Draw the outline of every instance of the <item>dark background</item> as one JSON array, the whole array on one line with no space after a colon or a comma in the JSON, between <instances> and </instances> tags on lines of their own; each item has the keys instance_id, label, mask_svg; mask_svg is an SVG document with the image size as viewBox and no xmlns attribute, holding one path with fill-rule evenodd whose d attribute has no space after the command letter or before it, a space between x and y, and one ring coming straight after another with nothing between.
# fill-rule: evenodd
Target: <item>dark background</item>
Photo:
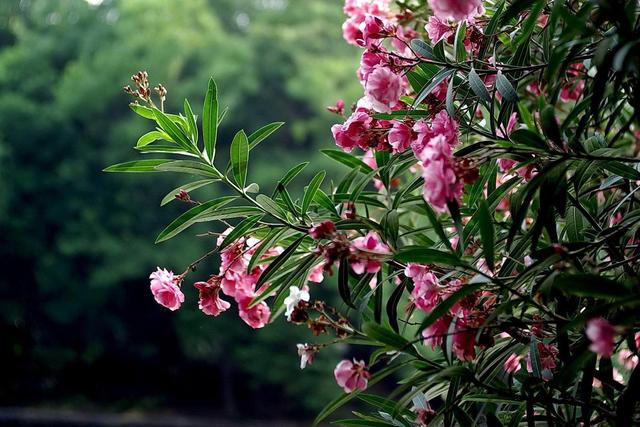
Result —
<instances>
[{"instance_id":1,"label":"dark background","mask_svg":"<svg viewBox=\"0 0 640 427\"><path fill-rule=\"evenodd\" d=\"M280 322L255 332L238 319L235 307L215 319L197 311L196 293L188 290L184 307L174 314L153 302L146 277L158 265L180 272L207 249L211 241L194 235L210 228L197 227L168 242L154 246L155 235L186 207L174 202L160 209L159 202L167 192L190 179L169 174L123 175L101 173L106 165L140 158L132 148L140 135L151 129L147 121L131 113L122 87L138 69L148 70L152 83L162 82L169 90L167 109L176 110L188 96L198 115L208 79L213 74L220 88L222 105L230 107L219 137L219 151L224 154L234 133L241 128L249 133L271 121L287 121L287 125L251 155L250 179L268 188L292 165L310 159L307 177L328 163L317 155L317 148L333 146L329 126L338 119L323 110L341 96L351 103L361 92L355 74L358 53L341 40L342 6L341 0L208 0L0 0L0 360L0 405L5 409L18 407L123 413L182 413L207 417L276 419L287 418L307 419L339 392L331 374L341 349L321 353L314 365L300 374L295 344L311 339L307 330ZM203 278L218 269L213 259L189 279ZM200 198L213 197L220 188L197 193Z\"/></svg>"}]
</instances>

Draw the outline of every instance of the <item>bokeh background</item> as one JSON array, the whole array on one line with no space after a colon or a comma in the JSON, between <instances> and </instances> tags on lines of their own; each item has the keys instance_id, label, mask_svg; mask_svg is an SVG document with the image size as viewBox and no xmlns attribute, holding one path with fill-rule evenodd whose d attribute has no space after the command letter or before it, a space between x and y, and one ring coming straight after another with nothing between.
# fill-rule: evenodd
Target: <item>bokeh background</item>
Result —
<instances>
[{"instance_id":1,"label":"bokeh background","mask_svg":"<svg viewBox=\"0 0 640 427\"><path fill-rule=\"evenodd\" d=\"M166 243L154 245L155 235L185 208L177 202L160 208L159 202L168 191L189 180L186 176L105 174L100 171L107 165L137 158L133 148L138 137L149 129L149 123L131 112L122 87L136 70L148 70L152 84L162 82L169 90L167 109L178 110L187 96L195 107L201 105L209 75L218 81L222 105L230 107L219 136L219 151L224 153L238 128L250 132L271 121L284 121L288 124L251 154L250 179L269 187L296 162L311 161L307 174L329 164L317 154L317 149L333 145L329 127L337 119L324 109L341 97L351 103L361 92L355 74L359 54L341 40L342 0L0 0L0 353L0 423L20 425L20 416L50 411L53 416L71 423L71 414L162 414L165 422L174 414L212 421L209 425L223 425L221 419L300 420L304 426L317 410L340 392L331 375L341 349L323 353L313 366L300 373L295 344L311 339L307 329L281 323L253 332L230 310L216 319L198 312L195 292L188 292L186 305L174 314L154 303L148 287L148 275L157 265L180 271L210 247L210 239L194 237L205 228L195 228ZM206 277L218 268L213 260L201 268L193 279ZM198 193L202 198L215 196L215 189Z\"/></svg>"}]
</instances>

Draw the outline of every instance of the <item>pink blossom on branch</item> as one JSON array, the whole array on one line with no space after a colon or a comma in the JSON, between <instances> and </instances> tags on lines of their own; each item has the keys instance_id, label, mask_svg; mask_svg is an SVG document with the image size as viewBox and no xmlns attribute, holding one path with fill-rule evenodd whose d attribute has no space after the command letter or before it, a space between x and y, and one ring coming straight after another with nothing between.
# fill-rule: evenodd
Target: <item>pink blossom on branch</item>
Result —
<instances>
[{"instance_id":1,"label":"pink blossom on branch","mask_svg":"<svg viewBox=\"0 0 640 427\"><path fill-rule=\"evenodd\" d=\"M193 286L199 290L199 309L204 313L208 315L218 316L221 312L225 311L230 307L230 303L219 298L220 287L219 280L217 283L211 280L206 282L195 282Z\"/></svg>"},{"instance_id":2,"label":"pink blossom on branch","mask_svg":"<svg viewBox=\"0 0 640 427\"><path fill-rule=\"evenodd\" d=\"M615 338L617 334L615 327L610 324L605 318L597 318L587 321L586 334L588 338L592 343L589 349L604 358L610 358L613 352L615 345Z\"/></svg>"},{"instance_id":3,"label":"pink blossom on branch","mask_svg":"<svg viewBox=\"0 0 640 427\"><path fill-rule=\"evenodd\" d=\"M436 16L443 19L451 18L456 21L461 21L469 19L484 13L484 9L482 5L482 0L428 0L429 5L433 10Z\"/></svg>"},{"instance_id":4,"label":"pink blossom on branch","mask_svg":"<svg viewBox=\"0 0 640 427\"><path fill-rule=\"evenodd\" d=\"M336 144L345 151L349 152L358 146L366 146L370 137L367 132L370 128L373 120L366 112L360 110L353 113L342 125L338 124L333 125L331 129Z\"/></svg>"},{"instance_id":5,"label":"pink blossom on branch","mask_svg":"<svg viewBox=\"0 0 640 427\"><path fill-rule=\"evenodd\" d=\"M388 135L388 139L389 143L393 149L393 153L401 153L407 150L410 146L413 139L413 132L411 127L404 123L400 121L392 121L393 125Z\"/></svg>"},{"instance_id":6,"label":"pink blossom on branch","mask_svg":"<svg viewBox=\"0 0 640 427\"><path fill-rule=\"evenodd\" d=\"M437 16L431 16L425 26L428 35L431 41L434 45L444 38L445 40L454 35L455 28L448 23L446 19L442 19Z\"/></svg>"},{"instance_id":7,"label":"pink blossom on branch","mask_svg":"<svg viewBox=\"0 0 640 427\"><path fill-rule=\"evenodd\" d=\"M347 360L343 360L339 362L334 371L335 379L339 386L343 388L346 393L351 393L356 390L365 390L367 386L370 375L364 362L365 361L357 361L354 359L353 361Z\"/></svg>"},{"instance_id":8,"label":"pink blossom on branch","mask_svg":"<svg viewBox=\"0 0 640 427\"><path fill-rule=\"evenodd\" d=\"M375 111L380 112L390 112L398 102L404 90L404 84L402 76L395 73L389 68L384 66L376 66L367 78L365 85L365 93L367 100Z\"/></svg>"},{"instance_id":9,"label":"pink blossom on branch","mask_svg":"<svg viewBox=\"0 0 640 427\"><path fill-rule=\"evenodd\" d=\"M177 276L171 271L157 267L157 270L150 275L150 288L156 302L161 305L173 311L177 310L185 300L185 296L180 289L179 284L182 280L182 276Z\"/></svg>"},{"instance_id":10,"label":"pink blossom on branch","mask_svg":"<svg viewBox=\"0 0 640 427\"><path fill-rule=\"evenodd\" d=\"M381 261L376 259L376 255L382 255L390 253L389 247L383 243L377 233L373 232L369 232L366 236L357 238L353 241L351 250L354 261L352 261L351 266L353 270L356 274L371 273L377 273L381 267Z\"/></svg>"},{"instance_id":11,"label":"pink blossom on branch","mask_svg":"<svg viewBox=\"0 0 640 427\"><path fill-rule=\"evenodd\" d=\"M463 182L457 178L455 170L452 161L452 155L451 146L447 143L446 138L442 135L438 135L430 140L420 154L419 158L422 162L423 170L422 175L424 180L423 195L426 201L431 204L434 209L439 212L445 212L448 202L459 200L464 186Z\"/></svg>"}]
</instances>

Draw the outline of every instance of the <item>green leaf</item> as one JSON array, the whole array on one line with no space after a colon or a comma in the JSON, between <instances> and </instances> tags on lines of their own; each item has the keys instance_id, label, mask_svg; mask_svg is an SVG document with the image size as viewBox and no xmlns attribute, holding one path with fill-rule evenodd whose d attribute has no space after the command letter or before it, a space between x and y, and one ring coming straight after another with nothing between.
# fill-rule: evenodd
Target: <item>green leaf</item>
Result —
<instances>
[{"instance_id":1,"label":"green leaf","mask_svg":"<svg viewBox=\"0 0 640 427\"><path fill-rule=\"evenodd\" d=\"M359 169L364 173L368 173L374 170L370 166L366 165L363 161L352 155L340 150L330 149L322 149L321 153L330 158L351 168Z\"/></svg>"},{"instance_id":2,"label":"green leaf","mask_svg":"<svg viewBox=\"0 0 640 427\"><path fill-rule=\"evenodd\" d=\"M429 59L435 59L431 46L422 40L418 39L411 39L410 45L414 52L423 57Z\"/></svg>"},{"instance_id":3,"label":"green leaf","mask_svg":"<svg viewBox=\"0 0 640 427\"><path fill-rule=\"evenodd\" d=\"M486 200L481 200L479 207L479 213L478 220L480 229L481 239L483 247L485 259L490 270L494 271L494 258L495 254L494 241L494 232L493 219L488 207Z\"/></svg>"},{"instance_id":4,"label":"green leaf","mask_svg":"<svg viewBox=\"0 0 640 427\"><path fill-rule=\"evenodd\" d=\"M102 170L105 172L124 172L133 173L152 172L156 172L160 171L155 167L172 162L172 160L164 159L145 159L147 160L142 160L126 162L113 165Z\"/></svg>"},{"instance_id":5,"label":"green leaf","mask_svg":"<svg viewBox=\"0 0 640 427\"><path fill-rule=\"evenodd\" d=\"M621 177L632 180L640 180L640 173L634 168L622 163L613 161L609 161L600 163L599 164L601 167Z\"/></svg>"},{"instance_id":6,"label":"green leaf","mask_svg":"<svg viewBox=\"0 0 640 427\"><path fill-rule=\"evenodd\" d=\"M530 358L532 367L533 375L538 378L542 378L542 369L540 357L537 344L538 342L535 336L532 334L530 345Z\"/></svg>"},{"instance_id":7,"label":"green leaf","mask_svg":"<svg viewBox=\"0 0 640 427\"><path fill-rule=\"evenodd\" d=\"M304 216L307 213L308 209L315 197L316 193L325 177L326 173L325 171L321 171L315 175L305 191L303 198L301 214Z\"/></svg>"},{"instance_id":8,"label":"green leaf","mask_svg":"<svg viewBox=\"0 0 640 427\"><path fill-rule=\"evenodd\" d=\"M398 317L398 313L397 308L407 284L405 279L401 284L396 287L389 298L387 302L386 309L388 319L390 325L395 332L399 332Z\"/></svg>"},{"instance_id":9,"label":"green leaf","mask_svg":"<svg viewBox=\"0 0 640 427\"><path fill-rule=\"evenodd\" d=\"M454 306L459 300L481 289L481 287L485 285L485 283L468 283L453 293L446 299L439 303L427 316L423 321L417 331L419 335L424 329L432 324L437 320L448 312L450 308Z\"/></svg>"},{"instance_id":10,"label":"green leaf","mask_svg":"<svg viewBox=\"0 0 640 427\"><path fill-rule=\"evenodd\" d=\"M263 194L256 195L256 201L260 206L265 211L275 217L275 218L284 219L286 218L286 214L282 207L279 204L269 197Z\"/></svg>"},{"instance_id":11,"label":"green leaf","mask_svg":"<svg viewBox=\"0 0 640 427\"><path fill-rule=\"evenodd\" d=\"M217 136L218 122L218 112L219 108L217 94L217 87L213 78L210 78L207 91L204 102L203 111L203 137L206 157L207 157L212 165L214 163Z\"/></svg>"},{"instance_id":12,"label":"green leaf","mask_svg":"<svg viewBox=\"0 0 640 427\"><path fill-rule=\"evenodd\" d=\"M430 93L443 81L448 77L455 73L455 69L448 69L444 68L436 74L427 86L424 87L416 97L413 103L414 107L418 105L423 102Z\"/></svg>"},{"instance_id":13,"label":"green leaf","mask_svg":"<svg viewBox=\"0 0 640 427\"><path fill-rule=\"evenodd\" d=\"M256 284L255 288L258 289L272 277L276 273L279 268L283 266L286 261L290 258L298 247L307 236L304 234L299 237L287 248L270 263L269 265L262 273ZM258 298L251 302L251 306L255 305ZM268 294L265 291L264 294Z\"/></svg>"},{"instance_id":14,"label":"green leaf","mask_svg":"<svg viewBox=\"0 0 640 427\"><path fill-rule=\"evenodd\" d=\"M346 257L341 260L339 264L338 275L338 286L339 294L345 304L350 307L355 309L356 307L352 302L350 290L349 285L349 263Z\"/></svg>"},{"instance_id":15,"label":"green leaf","mask_svg":"<svg viewBox=\"0 0 640 427\"><path fill-rule=\"evenodd\" d=\"M246 183L248 165L249 149L247 136L242 129L234 137L230 149L230 158L233 174L236 182L240 188L244 188Z\"/></svg>"},{"instance_id":16,"label":"green leaf","mask_svg":"<svg viewBox=\"0 0 640 427\"><path fill-rule=\"evenodd\" d=\"M555 116L555 110L554 106L548 104L542 111L540 117L540 121L545 135L551 140L558 144L562 143L561 131Z\"/></svg>"},{"instance_id":17,"label":"green leaf","mask_svg":"<svg viewBox=\"0 0 640 427\"><path fill-rule=\"evenodd\" d=\"M455 255L437 250L420 246L408 246L396 253L394 258L396 261L408 263L408 262L412 262L424 264L441 264L449 266L460 266L464 265L460 259Z\"/></svg>"},{"instance_id":18,"label":"green leaf","mask_svg":"<svg viewBox=\"0 0 640 427\"><path fill-rule=\"evenodd\" d=\"M286 187L309 163L310 162L304 162L297 165L292 168L280 179L279 183Z\"/></svg>"},{"instance_id":19,"label":"green leaf","mask_svg":"<svg viewBox=\"0 0 640 427\"><path fill-rule=\"evenodd\" d=\"M216 178L221 178L221 175L219 171L213 167L205 163L201 162L185 160L178 160L167 162L157 166L156 169L160 171L185 173Z\"/></svg>"},{"instance_id":20,"label":"green leaf","mask_svg":"<svg viewBox=\"0 0 640 427\"><path fill-rule=\"evenodd\" d=\"M547 147L544 141L538 134L527 129L517 129L509 134L509 139L516 144L520 144L528 146L533 148L545 150Z\"/></svg>"},{"instance_id":21,"label":"green leaf","mask_svg":"<svg viewBox=\"0 0 640 427\"><path fill-rule=\"evenodd\" d=\"M155 119L158 124L171 138L175 142L186 151L194 153L199 153L196 147L192 145L188 137L180 127L174 123L174 121L161 111L157 109L154 109Z\"/></svg>"},{"instance_id":22,"label":"green leaf","mask_svg":"<svg viewBox=\"0 0 640 427\"><path fill-rule=\"evenodd\" d=\"M185 212L168 225L157 237L156 242L157 243L170 239L184 230L196 222L199 217L204 216L236 199L236 196L225 196L220 198L210 201L194 207Z\"/></svg>"},{"instance_id":23,"label":"green leaf","mask_svg":"<svg viewBox=\"0 0 640 427\"><path fill-rule=\"evenodd\" d=\"M518 102L518 96L514 88L511 83L504 75L500 70L496 77L496 87L498 91L503 97L504 100L514 104Z\"/></svg>"},{"instance_id":24,"label":"green leaf","mask_svg":"<svg viewBox=\"0 0 640 427\"><path fill-rule=\"evenodd\" d=\"M577 274L560 274L555 277L553 284L553 288L558 289L570 295L582 297L588 297L621 300L626 299L634 295L627 287L620 283L604 277L593 274L583 273Z\"/></svg>"},{"instance_id":25,"label":"green leaf","mask_svg":"<svg viewBox=\"0 0 640 427\"><path fill-rule=\"evenodd\" d=\"M362 328L365 335L370 338L394 349L405 352L415 354L415 349L407 339L387 328L375 322L366 322Z\"/></svg>"},{"instance_id":26,"label":"green leaf","mask_svg":"<svg viewBox=\"0 0 640 427\"><path fill-rule=\"evenodd\" d=\"M480 78L476 71L472 68L469 73L468 78L469 76L469 84L472 90L479 98L487 103L491 103L492 99L490 94L487 89L484 83Z\"/></svg>"},{"instance_id":27,"label":"green leaf","mask_svg":"<svg viewBox=\"0 0 640 427\"><path fill-rule=\"evenodd\" d=\"M567 237L570 242L579 242L583 240L584 218L577 207L571 206L567 209L566 222L566 231Z\"/></svg>"},{"instance_id":28,"label":"green leaf","mask_svg":"<svg viewBox=\"0 0 640 427\"><path fill-rule=\"evenodd\" d=\"M466 29L465 20L458 23L455 35L454 43L454 47L455 57L457 62L462 62L467 58L467 53L464 45L464 41L466 33Z\"/></svg>"},{"instance_id":29,"label":"green leaf","mask_svg":"<svg viewBox=\"0 0 640 427\"><path fill-rule=\"evenodd\" d=\"M170 137L163 132L157 131L151 131L141 136L137 141L136 148L144 147L153 142L157 140L170 140Z\"/></svg>"},{"instance_id":30,"label":"green leaf","mask_svg":"<svg viewBox=\"0 0 640 427\"><path fill-rule=\"evenodd\" d=\"M196 123L196 119L191 107L187 99L184 99L184 110L188 126L189 132L191 139L197 147L198 135L198 131Z\"/></svg>"},{"instance_id":31,"label":"green leaf","mask_svg":"<svg viewBox=\"0 0 640 427\"><path fill-rule=\"evenodd\" d=\"M260 143L276 131L282 126L284 125L284 122L275 122L264 126L254 132L248 137L249 147L250 150L256 147Z\"/></svg>"},{"instance_id":32,"label":"green leaf","mask_svg":"<svg viewBox=\"0 0 640 427\"><path fill-rule=\"evenodd\" d=\"M255 250L248 264L247 268L247 272L251 272L255 266L261 259L263 255L269 248L273 247L278 240L284 235L287 230L286 228L274 228L269 231L266 237L263 238L258 246Z\"/></svg>"},{"instance_id":33,"label":"green leaf","mask_svg":"<svg viewBox=\"0 0 640 427\"><path fill-rule=\"evenodd\" d=\"M315 195L314 200L318 205L323 207L329 211L332 214L339 217L338 213L337 213L335 205L329 197L319 188Z\"/></svg>"},{"instance_id":34,"label":"green leaf","mask_svg":"<svg viewBox=\"0 0 640 427\"><path fill-rule=\"evenodd\" d=\"M134 103L130 103L129 106L134 112L142 117L147 118L145 119L155 120L155 117L154 110L151 108Z\"/></svg>"},{"instance_id":35,"label":"green leaf","mask_svg":"<svg viewBox=\"0 0 640 427\"><path fill-rule=\"evenodd\" d=\"M277 193L280 197L287 207L290 213L295 217L299 217L298 210L286 188L279 182L277 189Z\"/></svg>"},{"instance_id":36,"label":"green leaf","mask_svg":"<svg viewBox=\"0 0 640 427\"><path fill-rule=\"evenodd\" d=\"M185 184L172 190L173 191L168 192L166 196L161 201L160 205L163 206L167 204L176 199L176 195L181 191L189 192L207 185L219 181L218 179L205 179Z\"/></svg>"},{"instance_id":37,"label":"green leaf","mask_svg":"<svg viewBox=\"0 0 640 427\"><path fill-rule=\"evenodd\" d=\"M222 243L218 246L218 250L220 251L239 238L247 235L248 231L252 229L255 224L264 216L260 214L252 216L246 218L236 225L233 229L224 239Z\"/></svg>"}]
</instances>

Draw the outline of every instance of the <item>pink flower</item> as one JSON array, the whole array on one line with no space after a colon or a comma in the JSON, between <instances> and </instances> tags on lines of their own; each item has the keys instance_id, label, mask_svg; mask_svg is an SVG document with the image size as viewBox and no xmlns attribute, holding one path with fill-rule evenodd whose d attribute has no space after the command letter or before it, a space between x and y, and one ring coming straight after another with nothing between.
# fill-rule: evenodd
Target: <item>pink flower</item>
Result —
<instances>
[{"instance_id":1,"label":"pink flower","mask_svg":"<svg viewBox=\"0 0 640 427\"><path fill-rule=\"evenodd\" d=\"M345 393L351 393L356 390L365 390L367 386L370 375L365 365L364 361L356 361L354 358L353 362L349 360L343 360L339 362L334 371L334 375L338 385L344 389Z\"/></svg>"},{"instance_id":2,"label":"pink flower","mask_svg":"<svg viewBox=\"0 0 640 427\"><path fill-rule=\"evenodd\" d=\"M556 362L558 353L557 347L551 344L546 344L542 342L537 342L537 348L540 358L541 368L544 370L551 370L556 368ZM526 358L528 372L533 372L531 360L531 354L529 353Z\"/></svg>"},{"instance_id":3,"label":"pink flower","mask_svg":"<svg viewBox=\"0 0 640 427\"><path fill-rule=\"evenodd\" d=\"M431 204L434 209L439 212L445 212L447 203L459 199L462 193L464 185L457 177L451 160L452 156L451 147L447 142L443 135L438 135L430 140L420 154L419 158L422 162L423 167L423 171L422 175L424 179L423 195L426 201Z\"/></svg>"},{"instance_id":4,"label":"pink flower","mask_svg":"<svg viewBox=\"0 0 640 427\"><path fill-rule=\"evenodd\" d=\"M320 240L325 238L329 238L336 230L335 224L330 220L326 220L312 227L309 231L309 235L316 240Z\"/></svg>"},{"instance_id":5,"label":"pink flower","mask_svg":"<svg viewBox=\"0 0 640 427\"><path fill-rule=\"evenodd\" d=\"M254 329L258 329L263 327L268 323L270 315L270 309L264 301L259 303L252 307L249 307L253 299L256 295L255 293L244 291L246 290L238 290L236 294L236 300L238 304L239 314L242 320Z\"/></svg>"},{"instance_id":6,"label":"pink flower","mask_svg":"<svg viewBox=\"0 0 640 427\"><path fill-rule=\"evenodd\" d=\"M184 294L183 294L178 285L182 281L182 276L176 276L173 272L157 267L156 271L150 274L150 288L156 302L161 305L173 311L177 310L185 300Z\"/></svg>"},{"instance_id":7,"label":"pink flower","mask_svg":"<svg viewBox=\"0 0 640 427\"><path fill-rule=\"evenodd\" d=\"M622 349L618 355L618 360L621 365L626 369L631 370L635 368L638 365L639 359L634 353L627 349Z\"/></svg>"},{"instance_id":8,"label":"pink flower","mask_svg":"<svg viewBox=\"0 0 640 427\"><path fill-rule=\"evenodd\" d=\"M363 38L362 33L360 29L360 25L362 22L364 17L362 15L358 16L354 16L348 19L344 22L342 26L343 36L344 40L348 43L357 46L361 45L357 42Z\"/></svg>"},{"instance_id":9,"label":"pink flower","mask_svg":"<svg viewBox=\"0 0 640 427\"><path fill-rule=\"evenodd\" d=\"M440 301L440 295L438 286L439 282L436 276L430 272L428 267L419 264L409 263L405 269L405 276L410 277L415 285L411 294L411 299L418 308L426 312L430 312Z\"/></svg>"},{"instance_id":10,"label":"pink flower","mask_svg":"<svg viewBox=\"0 0 640 427\"><path fill-rule=\"evenodd\" d=\"M365 84L365 94L373 109L378 112L390 112L392 108L398 101L403 92L403 81L402 77L396 74L387 67L383 66L376 66L369 75Z\"/></svg>"},{"instance_id":11,"label":"pink flower","mask_svg":"<svg viewBox=\"0 0 640 427\"><path fill-rule=\"evenodd\" d=\"M366 146L369 139L368 131L372 123L372 119L365 111L356 111L349 117L345 123L341 125L337 124L332 126L331 130L336 143L340 147L345 151L350 152L355 146Z\"/></svg>"},{"instance_id":12,"label":"pink flower","mask_svg":"<svg viewBox=\"0 0 640 427\"><path fill-rule=\"evenodd\" d=\"M220 287L219 283L205 282L201 281L193 284L199 291L199 309L204 313L208 315L218 316L222 312L226 310L230 307L230 303L219 298Z\"/></svg>"},{"instance_id":13,"label":"pink flower","mask_svg":"<svg viewBox=\"0 0 640 427\"><path fill-rule=\"evenodd\" d=\"M375 52L369 50L365 50L362 55L359 68L357 72L358 77L363 86L367 80L369 76L376 66L383 65L389 62L389 58L387 54L382 47L378 47Z\"/></svg>"},{"instance_id":14,"label":"pink flower","mask_svg":"<svg viewBox=\"0 0 640 427\"><path fill-rule=\"evenodd\" d=\"M513 352L505 362L504 364L504 368L507 373L512 374L520 370L521 368L520 361L522 360L522 356L520 356L514 353Z\"/></svg>"},{"instance_id":15,"label":"pink flower","mask_svg":"<svg viewBox=\"0 0 640 427\"><path fill-rule=\"evenodd\" d=\"M589 349L604 358L610 358L613 352L615 345L615 338L617 334L615 327L610 324L606 319L600 317L592 319L587 322L586 333L587 336L592 343Z\"/></svg>"},{"instance_id":16,"label":"pink flower","mask_svg":"<svg viewBox=\"0 0 640 427\"><path fill-rule=\"evenodd\" d=\"M464 361L472 361L475 357L475 338L477 333L477 329L472 329L470 324L464 318L459 318L454 321L456 322L453 340L452 350L458 359Z\"/></svg>"},{"instance_id":17,"label":"pink flower","mask_svg":"<svg viewBox=\"0 0 640 427\"><path fill-rule=\"evenodd\" d=\"M308 275L307 280L311 282L317 283L321 283L324 279L324 266L323 264L319 264L311 269Z\"/></svg>"},{"instance_id":18,"label":"pink flower","mask_svg":"<svg viewBox=\"0 0 640 427\"><path fill-rule=\"evenodd\" d=\"M371 15L367 15L364 20L363 24L361 26L362 39L360 44L363 46L371 46L376 41L386 37L392 32L390 25L377 16Z\"/></svg>"},{"instance_id":19,"label":"pink flower","mask_svg":"<svg viewBox=\"0 0 640 427\"><path fill-rule=\"evenodd\" d=\"M400 153L405 151L409 148L413 138L413 132L411 128L404 123L399 121L392 121L393 125L388 135L388 139L389 143L393 149L393 153Z\"/></svg>"},{"instance_id":20,"label":"pink flower","mask_svg":"<svg viewBox=\"0 0 640 427\"><path fill-rule=\"evenodd\" d=\"M497 129L496 130L497 135L501 137L506 138L511 134L517 125L518 121L518 116L516 112L512 113L507 124L506 129L506 133L504 130L502 126L502 125Z\"/></svg>"},{"instance_id":21,"label":"pink flower","mask_svg":"<svg viewBox=\"0 0 640 427\"><path fill-rule=\"evenodd\" d=\"M424 120L418 120L414 125L413 130L416 134L416 138L412 145L416 157L420 158L420 154L425 148L428 143L436 136L442 136L449 145L454 146L459 142L458 137L458 125L456 121L449 116L446 110L442 110L434 116L433 120L429 123Z\"/></svg>"},{"instance_id":22,"label":"pink flower","mask_svg":"<svg viewBox=\"0 0 640 427\"><path fill-rule=\"evenodd\" d=\"M353 241L351 250L355 259L351 264L352 269L356 274L371 273L377 273L381 267L381 262L373 258L376 255L386 254L390 253L389 247L382 242L378 235L374 232L369 232L366 236L357 238Z\"/></svg>"},{"instance_id":23,"label":"pink flower","mask_svg":"<svg viewBox=\"0 0 640 427\"><path fill-rule=\"evenodd\" d=\"M483 14L484 10L482 6L482 0L429 0L428 2L435 15L443 19L452 18L453 20L460 21L471 18L475 16Z\"/></svg>"},{"instance_id":24,"label":"pink flower","mask_svg":"<svg viewBox=\"0 0 640 427\"><path fill-rule=\"evenodd\" d=\"M424 340L424 344L432 347L433 348L442 345L445 337L450 327L451 319L448 314L446 314L439 318L433 323L427 327L422 331L422 336Z\"/></svg>"},{"instance_id":25,"label":"pink flower","mask_svg":"<svg viewBox=\"0 0 640 427\"><path fill-rule=\"evenodd\" d=\"M315 349L307 344L297 344L297 348L298 354L301 358L300 363L300 369L305 369L306 366L313 364L315 357Z\"/></svg>"},{"instance_id":26,"label":"pink flower","mask_svg":"<svg viewBox=\"0 0 640 427\"><path fill-rule=\"evenodd\" d=\"M446 39L454 35L454 29L447 21L436 16L431 16L425 26L425 28L430 39L434 45L443 39Z\"/></svg>"}]
</instances>

